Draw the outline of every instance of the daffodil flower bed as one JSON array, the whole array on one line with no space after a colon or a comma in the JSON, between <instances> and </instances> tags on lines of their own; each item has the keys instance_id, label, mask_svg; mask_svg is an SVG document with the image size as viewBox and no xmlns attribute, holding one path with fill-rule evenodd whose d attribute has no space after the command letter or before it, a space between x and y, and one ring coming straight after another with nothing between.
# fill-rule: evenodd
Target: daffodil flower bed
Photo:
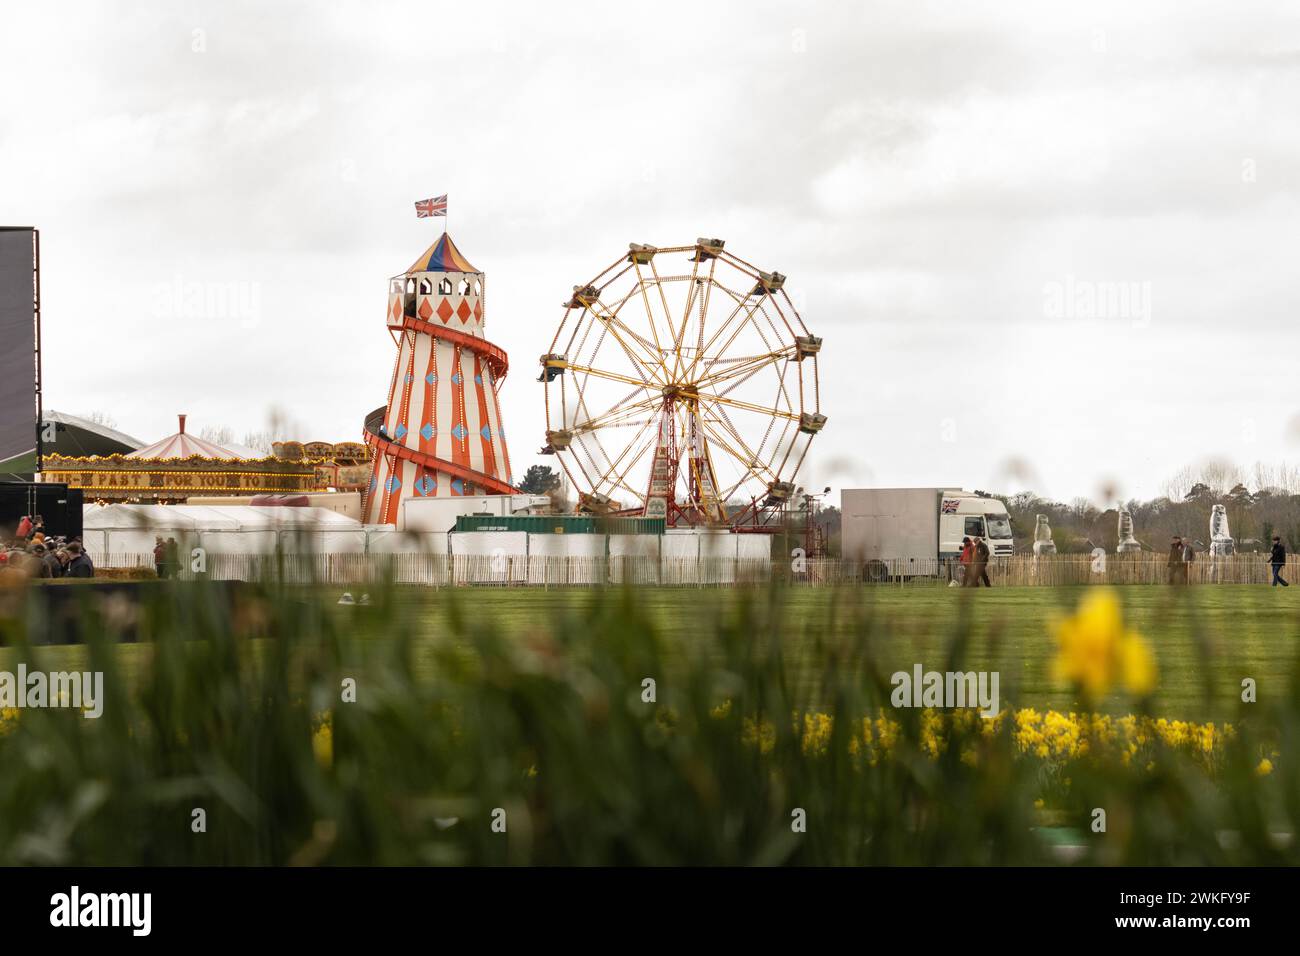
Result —
<instances>
[{"instance_id":1,"label":"daffodil flower bed","mask_svg":"<svg viewBox=\"0 0 1300 956\"><path fill-rule=\"evenodd\" d=\"M1116 759L1126 765L1148 766L1162 751L1187 755L1212 772L1221 760L1226 741L1234 735L1234 726L1131 715L1116 717L1107 714L1046 712L1025 708L983 719L975 709L947 711L924 709L920 715L919 753L933 760L947 752L951 739L961 739L963 761L973 764L978 760L977 741L1001 736L1007 719L1011 719L1011 735L1017 756L1058 765L1085 758ZM876 717L861 717L847 742L851 755L864 757L868 766L896 756L903 738L901 722L881 710ZM794 727L804 754L821 755L828 753L835 723L831 714L817 712L794 715ZM742 741L766 754L776 745L776 729L771 721L746 717L742 723ZM724 704L713 713L725 717L730 704Z\"/></svg>"}]
</instances>

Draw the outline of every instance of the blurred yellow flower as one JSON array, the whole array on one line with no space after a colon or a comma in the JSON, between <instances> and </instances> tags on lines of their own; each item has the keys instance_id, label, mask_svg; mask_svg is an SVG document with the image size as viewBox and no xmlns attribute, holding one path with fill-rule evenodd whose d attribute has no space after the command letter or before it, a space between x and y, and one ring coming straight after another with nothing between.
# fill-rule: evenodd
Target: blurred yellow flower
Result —
<instances>
[{"instance_id":1,"label":"blurred yellow flower","mask_svg":"<svg viewBox=\"0 0 1300 956\"><path fill-rule=\"evenodd\" d=\"M1124 627L1119 601L1112 590L1099 588L1092 591L1084 598L1075 614L1056 622L1053 629L1058 645L1058 653L1053 665L1056 678L1075 684L1090 698L1102 697L1117 682L1135 695L1145 696L1155 689L1157 677L1155 657L1151 647L1139 634Z\"/></svg>"},{"instance_id":2,"label":"blurred yellow flower","mask_svg":"<svg viewBox=\"0 0 1300 956\"><path fill-rule=\"evenodd\" d=\"M1262 777L1271 773L1273 769L1273 763L1267 758L1263 758L1257 766L1256 769L1256 773Z\"/></svg>"}]
</instances>

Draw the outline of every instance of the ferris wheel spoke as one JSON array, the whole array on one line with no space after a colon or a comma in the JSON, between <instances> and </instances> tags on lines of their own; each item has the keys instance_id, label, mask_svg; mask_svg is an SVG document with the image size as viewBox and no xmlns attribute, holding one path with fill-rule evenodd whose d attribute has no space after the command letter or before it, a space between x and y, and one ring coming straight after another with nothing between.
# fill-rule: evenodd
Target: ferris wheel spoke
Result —
<instances>
[{"instance_id":1,"label":"ferris wheel spoke","mask_svg":"<svg viewBox=\"0 0 1300 956\"><path fill-rule=\"evenodd\" d=\"M619 331L620 327L625 333L631 332L616 316L608 313L603 304L597 302L606 314L599 312L593 307L591 311L592 316L604 326L623 350L632 364L643 376L647 373L662 385L667 385L667 380L662 364L657 355L647 356L636 354ZM650 346L633 333L631 337L644 347Z\"/></svg>"},{"instance_id":2,"label":"ferris wheel spoke","mask_svg":"<svg viewBox=\"0 0 1300 956\"><path fill-rule=\"evenodd\" d=\"M757 329L757 325L753 320L754 313L760 310L762 303L760 299L744 313L744 317L735 328L723 346L714 353L714 358L710 359L701 371L700 375L706 375L722 356L726 355L746 326L751 324ZM705 350L712 351L712 340ZM771 352L771 347L764 340L764 344Z\"/></svg>"},{"instance_id":3,"label":"ferris wheel spoke","mask_svg":"<svg viewBox=\"0 0 1300 956\"><path fill-rule=\"evenodd\" d=\"M725 497L729 498L749 477L757 475L762 471L774 476L766 464L755 458L744 449L742 441L740 451L729 441L706 421L702 419L701 423L705 433L712 437L713 441L725 450L735 463L740 464L742 476L726 493Z\"/></svg>"},{"instance_id":4,"label":"ferris wheel spoke","mask_svg":"<svg viewBox=\"0 0 1300 956\"><path fill-rule=\"evenodd\" d=\"M647 283L639 264L635 264L635 269L637 277L637 285L631 294L639 294L645 308L646 320L651 332L654 342L655 353L662 355L662 347L646 287Z\"/></svg>"},{"instance_id":5,"label":"ferris wheel spoke","mask_svg":"<svg viewBox=\"0 0 1300 956\"><path fill-rule=\"evenodd\" d=\"M697 392L698 397L705 401L766 415L798 421L800 415L776 408L764 406L710 393Z\"/></svg>"},{"instance_id":6,"label":"ferris wheel spoke","mask_svg":"<svg viewBox=\"0 0 1300 956\"><path fill-rule=\"evenodd\" d=\"M656 386L642 378L634 378L614 372L583 365L577 365L570 363L567 368L572 371L602 379L645 388L653 388Z\"/></svg>"},{"instance_id":7,"label":"ferris wheel spoke","mask_svg":"<svg viewBox=\"0 0 1300 956\"><path fill-rule=\"evenodd\" d=\"M647 398L629 405L620 404L595 417L579 423L575 423L570 429L575 432L591 432L603 428L619 427L627 423L627 419L653 410L654 406L662 402L660 396L651 396Z\"/></svg>"},{"instance_id":8,"label":"ferris wheel spoke","mask_svg":"<svg viewBox=\"0 0 1300 956\"><path fill-rule=\"evenodd\" d=\"M657 423L657 417L651 416L638 432L624 447L618 458L610 461L609 467L600 474L593 488L597 490L609 483L616 487L624 487L636 495L641 495L628 483L627 476L654 443L656 437L652 431L649 441L641 442L651 424ZM640 450L635 453L623 468L622 473L617 473L622 461L640 444Z\"/></svg>"},{"instance_id":9,"label":"ferris wheel spoke","mask_svg":"<svg viewBox=\"0 0 1300 956\"><path fill-rule=\"evenodd\" d=\"M695 387L712 388L738 377L747 377L764 368L789 359L794 354L794 345L783 349L765 354L745 357L730 362L727 367L695 381ZM724 364L715 360L712 365Z\"/></svg>"},{"instance_id":10,"label":"ferris wheel spoke","mask_svg":"<svg viewBox=\"0 0 1300 956\"><path fill-rule=\"evenodd\" d=\"M715 409L719 416L718 421L737 444L744 453L744 460L752 468L763 467L761 457L752 450L723 408L719 407ZM769 425L776 419L771 419Z\"/></svg>"}]
</instances>

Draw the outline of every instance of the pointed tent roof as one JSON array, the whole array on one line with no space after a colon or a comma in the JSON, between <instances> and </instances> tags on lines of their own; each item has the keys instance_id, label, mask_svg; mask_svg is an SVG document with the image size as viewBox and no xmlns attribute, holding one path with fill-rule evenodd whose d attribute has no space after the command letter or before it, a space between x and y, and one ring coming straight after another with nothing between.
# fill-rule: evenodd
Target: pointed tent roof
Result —
<instances>
[{"instance_id":1,"label":"pointed tent roof","mask_svg":"<svg viewBox=\"0 0 1300 956\"><path fill-rule=\"evenodd\" d=\"M162 459L185 458L195 456L220 459L230 459L242 457L229 450L186 433L185 428L186 414L179 415L179 432L131 453L123 457L135 459Z\"/></svg>"},{"instance_id":2,"label":"pointed tent roof","mask_svg":"<svg viewBox=\"0 0 1300 956\"><path fill-rule=\"evenodd\" d=\"M407 271L408 273L421 272L453 272L481 274L460 252L448 233L445 233L415 261Z\"/></svg>"}]
</instances>

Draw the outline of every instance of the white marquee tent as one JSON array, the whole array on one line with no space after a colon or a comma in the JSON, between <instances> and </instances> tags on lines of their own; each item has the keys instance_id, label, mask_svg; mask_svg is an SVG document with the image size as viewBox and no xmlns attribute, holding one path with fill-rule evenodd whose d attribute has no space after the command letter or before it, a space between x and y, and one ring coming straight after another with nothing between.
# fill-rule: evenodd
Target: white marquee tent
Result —
<instances>
[{"instance_id":1,"label":"white marquee tent","mask_svg":"<svg viewBox=\"0 0 1300 956\"><path fill-rule=\"evenodd\" d=\"M151 553L157 537L174 538L185 550L199 545L214 553L271 553L279 546L288 551L326 553L363 553L366 549L366 532L358 521L320 507L277 507L113 504L85 506L83 514L83 539L91 555Z\"/></svg>"}]
</instances>

